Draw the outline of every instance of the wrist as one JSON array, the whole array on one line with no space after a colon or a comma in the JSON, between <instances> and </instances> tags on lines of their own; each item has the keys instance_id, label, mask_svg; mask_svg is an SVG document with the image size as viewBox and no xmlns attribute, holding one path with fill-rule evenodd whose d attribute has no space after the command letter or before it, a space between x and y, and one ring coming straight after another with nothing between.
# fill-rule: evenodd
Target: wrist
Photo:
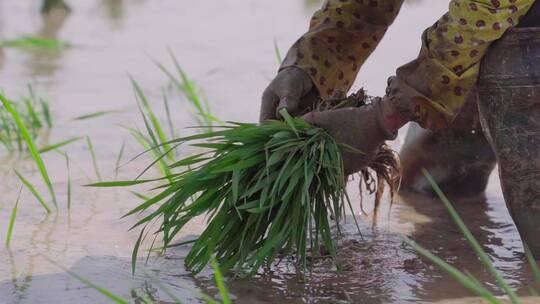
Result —
<instances>
[{"instance_id":1,"label":"wrist","mask_svg":"<svg viewBox=\"0 0 540 304\"><path fill-rule=\"evenodd\" d=\"M387 128L391 132L396 132L402 127L410 121L411 121L410 116L406 112L400 111L384 99L380 102L382 103L381 110L381 116L382 122Z\"/></svg>"}]
</instances>

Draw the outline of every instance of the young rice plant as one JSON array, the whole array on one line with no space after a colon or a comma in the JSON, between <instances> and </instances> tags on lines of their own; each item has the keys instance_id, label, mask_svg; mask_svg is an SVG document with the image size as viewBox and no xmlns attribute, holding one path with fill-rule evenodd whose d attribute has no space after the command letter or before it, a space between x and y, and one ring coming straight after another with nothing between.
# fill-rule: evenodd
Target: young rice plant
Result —
<instances>
[{"instance_id":1,"label":"young rice plant","mask_svg":"<svg viewBox=\"0 0 540 304\"><path fill-rule=\"evenodd\" d=\"M186 243L194 243L185 260L186 267L196 273L201 271L209 262L214 255L224 271L252 275L262 266L268 266L282 255L294 255L299 266L305 270L309 265L309 258L320 254L323 246L336 261L336 243L333 238L333 222L339 235L346 207L352 208L347 196L340 152L341 146L323 129L311 125L302 119L290 117L286 111L281 111L285 121L272 121L261 124L232 123L204 133L174 140L171 145L188 144L208 151L187 157L170 165L171 174L158 179L166 184L157 187L161 192L132 210L127 215L143 213L143 217L134 227L144 227L134 249L133 264L150 224L159 219L161 223L155 233L162 236L164 250L171 246L175 237L191 220L201 215L208 215L208 224L204 232L196 239ZM393 177L398 163L392 162L372 167L380 178ZM107 187L136 185L157 180L135 180L99 183L92 186ZM380 155L387 157L388 149L382 149Z\"/></svg>"}]
</instances>

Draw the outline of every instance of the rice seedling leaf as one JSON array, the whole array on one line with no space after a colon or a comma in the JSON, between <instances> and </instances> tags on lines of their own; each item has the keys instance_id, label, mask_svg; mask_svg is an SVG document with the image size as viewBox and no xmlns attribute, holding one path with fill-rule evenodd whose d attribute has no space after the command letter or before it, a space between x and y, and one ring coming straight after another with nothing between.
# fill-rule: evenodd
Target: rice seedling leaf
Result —
<instances>
[{"instance_id":1,"label":"rice seedling leaf","mask_svg":"<svg viewBox=\"0 0 540 304\"><path fill-rule=\"evenodd\" d=\"M55 39L50 39L34 36L23 36L18 38L8 39L0 41L0 46L3 47L15 48L26 49L65 49L73 47L67 42Z\"/></svg>"},{"instance_id":2,"label":"rice seedling leaf","mask_svg":"<svg viewBox=\"0 0 540 304\"><path fill-rule=\"evenodd\" d=\"M59 148L63 147L80 140L83 138L81 137L76 137L63 141L41 148L38 152L42 154L46 153L50 151L55 150Z\"/></svg>"},{"instance_id":3,"label":"rice seedling leaf","mask_svg":"<svg viewBox=\"0 0 540 304\"><path fill-rule=\"evenodd\" d=\"M119 187L124 187L136 185L158 181L165 179L163 178L156 178L158 179L137 180L115 181L110 181L93 183L85 185L87 187L100 187L104 188Z\"/></svg>"},{"instance_id":4,"label":"rice seedling leaf","mask_svg":"<svg viewBox=\"0 0 540 304\"><path fill-rule=\"evenodd\" d=\"M10 246L14 225L16 219L18 207L20 199L22 192L22 187L21 187L18 194L15 205L14 206L11 213L6 238L5 245L8 249Z\"/></svg>"},{"instance_id":5,"label":"rice seedling leaf","mask_svg":"<svg viewBox=\"0 0 540 304\"><path fill-rule=\"evenodd\" d=\"M8 100L0 93L0 100L5 108L11 115L20 132L20 134L24 139L27 145L33 159L36 164L43 179L48 189L54 204L57 206L56 196L53 187L52 183L48 174L44 163L38 151L30 134L24 124L19 114Z\"/></svg>"},{"instance_id":6,"label":"rice seedling leaf","mask_svg":"<svg viewBox=\"0 0 540 304\"><path fill-rule=\"evenodd\" d=\"M538 284L540 284L540 269L528 245L525 245L524 248L525 248L525 252L535 279Z\"/></svg>"},{"instance_id":7,"label":"rice seedling leaf","mask_svg":"<svg viewBox=\"0 0 540 304\"><path fill-rule=\"evenodd\" d=\"M439 187L431 175L426 169L421 169L424 175L439 198L443 203L449 212L454 221L482 262L490 274L497 282L497 283L510 299L512 303L517 304L519 300L516 294L498 271L493 265L489 257L465 224L446 196Z\"/></svg>"},{"instance_id":8,"label":"rice seedling leaf","mask_svg":"<svg viewBox=\"0 0 540 304\"><path fill-rule=\"evenodd\" d=\"M137 259L139 248L140 245L143 239L145 228L142 228L138 238L135 244L134 249L132 252L132 273L134 276L136 269Z\"/></svg>"},{"instance_id":9,"label":"rice seedling leaf","mask_svg":"<svg viewBox=\"0 0 540 304\"><path fill-rule=\"evenodd\" d=\"M125 141L123 141L121 146L120 149L119 153L116 159L115 166L115 180L118 176L119 170L125 147Z\"/></svg>"},{"instance_id":10,"label":"rice seedling leaf","mask_svg":"<svg viewBox=\"0 0 540 304\"><path fill-rule=\"evenodd\" d=\"M106 111L99 111L90 113L72 118L73 121L91 119L99 117L106 115L121 112L118 110L110 110Z\"/></svg>"},{"instance_id":11,"label":"rice seedling leaf","mask_svg":"<svg viewBox=\"0 0 540 304\"><path fill-rule=\"evenodd\" d=\"M97 161L97 160L92 142L89 136L87 136L86 139L87 145L91 154L92 162L96 176L100 182L102 179Z\"/></svg>"},{"instance_id":12,"label":"rice seedling leaf","mask_svg":"<svg viewBox=\"0 0 540 304\"><path fill-rule=\"evenodd\" d=\"M51 209L50 208L43 198L32 184L25 178L15 169L14 170L15 173L21 181L29 190L44 208L45 209L47 213L51 213Z\"/></svg>"},{"instance_id":13,"label":"rice seedling leaf","mask_svg":"<svg viewBox=\"0 0 540 304\"><path fill-rule=\"evenodd\" d=\"M281 64L283 60L282 61L282 56L276 39L274 39L274 49L276 57L278 64Z\"/></svg>"},{"instance_id":14,"label":"rice seedling leaf","mask_svg":"<svg viewBox=\"0 0 540 304\"><path fill-rule=\"evenodd\" d=\"M70 209L71 207L72 189L71 176L70 161L69 157L67 153L64 154L66 162L67 178L67 208Z\"/></svg>"},{"instance_id":15,"label":"rice seedling leaf","mask_svg":"<svg viewBox=\"0 0 540 304\"><path fill-rule=\"evenodd\" d=\"M146 115L148 115L149 119L156 134L159 139L159 143L154 139L154 145L162 144L165 150L171 150L166 136L160 123L150 105L142 89L136 81L131 77L131 81L138 98L141 103L145 111ZM172 153L166 154L170 161L174 159ZM147 129L149 129L149 125L146 122L146 116L142 113L145 120L145 124L147 125ZM149 131L149 135L153 136L154 132Z\"/></svg>"},{"instance_id":16,"label":"rice seedling leaf","mask_svg":"<svg viewBox=\"0 0 540 304\"><path fill-rule=\"evenodd\" d=\"M216 260L212 257L211 262L212 268L214 272L214 276L216 284L223 302L223 304L232 304L232 303L229 292L225 284L224 279L218 264Z\"/></svg>"},{"instance_id":17,"label":"rice seedling leaf","mask_svg":"<svg viewBox=\"0 0 540 304\"><path fill-rule=\"evenodd\" d=\"M413 248L420 254L442 269L447 273L452 276L455 280L475 294L484 298L493 304L500 304L501 302L490 292L482 285L478 283L478 281L472 279L454 267L414 242L405 236L403 236L403 241Z\"/></svg>"},{"instance_id":18,"label":"rice seedling leaf","mask_svg":"<svg viewBox=\"0 0 540 304\"><path fill-rule=\"evenodd\" d=\"M164 90L162 94L163 96L164 106L166 113L167 121L171 138L175 138L177 137L175 131L174 125L172 121L171 113L169 105L169 102L166 94Z\"/></svg>"},{"instance_id":19,"label":"rice seedling leaf","mask_svg":"<svg viewBox=\"0 0 540 304\"><path fill-rule=\"evenodd\" d=\"M107 298L114 303L119 304L128 304L131 302L121 296L116 294L97 284L92 282L79 274L64 267L51 259L47 257L42 255L44 258L52 264L61 269L87 286L95 290L103 295Z\"/></svg>"}]
</instances>

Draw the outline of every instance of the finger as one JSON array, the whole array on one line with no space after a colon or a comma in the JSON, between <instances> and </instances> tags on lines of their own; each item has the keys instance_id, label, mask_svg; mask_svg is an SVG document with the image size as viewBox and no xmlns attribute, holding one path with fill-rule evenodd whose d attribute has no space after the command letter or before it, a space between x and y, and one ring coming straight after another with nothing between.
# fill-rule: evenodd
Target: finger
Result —
<instances>
[{"instance_id":1,"label":"finger","mask_svg":"<svg viewBox=\"0 0 540 304\"><path fill-rule=\"evenodd\" d=\"M263 122L269 120L277 119L276 113L276 109L279 103L279 99L277 95L269 88L267 88L264 92L262 98L261 108L259 121L262 123Z\"/></svg>"},{"instance_id":2,"label":"finger","mask_svg":"<svg viewBox=\"0 0 540 304\"><path fill-rule=\"evenodd\" d=\"M314 125L317 125L317 113L314 111L312 111L302 116L303 119L307 122Z\"/></svg>"}]
</instances>

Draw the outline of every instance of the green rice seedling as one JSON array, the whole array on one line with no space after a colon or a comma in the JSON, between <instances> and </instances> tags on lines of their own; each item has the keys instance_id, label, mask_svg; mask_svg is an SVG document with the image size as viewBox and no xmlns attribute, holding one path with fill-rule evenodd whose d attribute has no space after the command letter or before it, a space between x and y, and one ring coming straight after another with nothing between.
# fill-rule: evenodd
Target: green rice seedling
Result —
<instances>
[{"instance_id":1,"label":"green rice seedling","mask_svg":"<svg viewBox=\"0 0 540 304\"><path fill-rule=\"evenodd\" d=\"M481 247L464 223L448 199L436 183L430 174L424 168L423 172L429 182L437 195L448 210L453 219L475 252L479 257L486 269L496 281L498 286L504 291L512 303L520 303L519 299L515 293L493 265L489 259L488 255ZM502 303L501 300L485 288L486 287L469 273L464 273L456 269L452 266L434 255L422 247L406 237L404 237L404 241L416 250L420 254L438 266L453 277L462 285L477 295L483 298L490 303ZM540 271L537 264L528 247L525 245L525 251L534 276L537 282L540 283ZM531 292L534 296L537 291L531 290Z\"/></svg>"},{"instance_id":2,"label":"green rice seedling","mask_svg":"<svg viewBox=\"0 0 540 304\"><path fill-rule=\"evenodd\" d=\"M427 170L423 169L423 173L437 195L446 207L454 221L473 249L490 274L496 281L500 288L503 290L513 303L518 303L519 301L515 293L499 272L493 265L487 253L483 249L479 243L462 220L459 215L443 192L442 191Z\"/></svg>"},{"instance_id":3,"label":"green rice seedling","mask_svg":"<svg viewBox=\"0 0 540 304\"><path fill-rule=\"evenodd\" d=\"M41 37L33 36L23 36L17 38L7 39L0 41L0 47L13 48L29 50L58 50L71 48L73 46L69 43L61 40L55 39L49 39Z\"/></svg>"},{"instance_id":4,"label":"green rice seedling","mask_svg":"<svg viewBox=\"0 0 540 304\"><path fill-rule=\"evenodd\" d=\"M525 246L525 252L526 254L531 268L535 279L538 285L539 283L540 285L540 271L539 267L536 262L536 261L531 252L528 246Z\"/></svg>"},{"instance_id":5,"label":"green rice seedling","mask_svg":"<svg viewBox=\"0 0 540 304\"><path fill-rule=\"evenodd\" d=\"M95 173L98 180L101 181L102 179L97 161L97 160L93 146L92 142L89 136L86 137L87 145L88 147L90 152Z\"/></svg>"},{"instance_id":6,"label":"green rice seedling","mask_svg":"<svg viewBox=\"0 0 540 304\"><path fill-rule=\"evenodd\" d=\"M32 137L23 122L17 110L13 107L11 102L5 98L1 93L0 96L0 100L5 109L9 112L14 122L17 126L19 132L21 136L24 140L32 157L38 168L43 180L47 187L51 196L53 203L57 206L56 196L53 187L52 183L46 169L45 165L35 144Z\"/></svg>"},{"instance_id":7,"label":"green rice seedling","mask_svg":"<svg viewBox=\"0 0 540 304\"><path fill-rule=\"evenodd\" d=\"M211 260L211 265L214 273L214 277L218 290L223 302L223 304L232 304L231 297L222 274L219 266L217 262L213 257Z\"/></svg>"},{"instance_id":8,"label":"green rice seedling","mask_svg":"<svg viewBox=\"0 0 540 304\"><path fill-rule=\"evenodd\" d=\"M124 126L137 141L145 151L150 151L154 159L154 165L156 165L159 171L165 176L171 176L172 174L168 164L163 156L160 151L160 149L153 149L153 145L149 139L140 131L136 129Z\"/></svg>"},{"instance_id":9,"label":"green rice seedling","mask_svg":"<svg viewBox=\"0 0 540 304\"><path fill-rule=\"evenodd\" d=\"M71 207L72 186L71 181L71 174L70 161L69 157L67 153L64 153L65 158L66 162L67 178L67 187L66 191L67 195L67 208L70 209Z\"/></svg>"},{"instance_id":10,"label":"green rice seedling","mask_svg":"<svg viewBox=\"0 0 540 304\"><path fill-rule=\"evenodd\" d=\"M14 170L14 171L17 176L20 180L29 190L45 209L48 214L52 211L41 195L37 190L34 185L33 185L21 174L15 169Z\"/></svg>"},{"instance_id":11,"label":"green rice seedling","mask_svg":"<svg viewBox=\"0 0 540 304\"><path fill-rule=\"evenodd\" d=\"M178 74L178 78L162 64L155 60L153 61L158 67L161 70L165 73L176 88L183 93L185 97L191 105L193 105L196 110L196 119L200 126L204 126L210 129L215 123L221 124L222 122L212 114L210 106L206 99L198 92L200 92L193 80L190 79L185 71L181 67L172 51L169 49L169 53L174 64L176 71Z\"/></svg>"},{"instance_id":12,"label":"green rice seedling","mask_svg":"<svg viewBox=\"0 0 540 304\"><path fill-rule=\"evenodd\" d=\"M79 274L64 267L58 263L45 256L41 256L52 264L59 268L90 288L91 288L103 295L113 303L122 304L127 303L131 303L131 301L119 295L118 295L102 286L93 282ZM232 304L231 298L218 265L213 259L212 262L212 268L214 272L214 276L223 304ZM175 304L182 304L182 301L168 288L157 278L152 275L146 275L166 294L173 300ZM196 291L199 297L207 304L218 304L220 303L202 292ZM141 296L134 290L131 292L136 294L138 299L145 301L142 303L157 303L145 295Z\"/></svg>"},{"instance_id":13,"label":"green rice seedling","mask_svg":"<svg viewBox=\"0 0 540 304\"><path fill-rule=\"evenodd\" d=\"M18 194L15 205L14 206L12 210L8 227L5 245L8 249L10 246L10 242L11 242L14 225L16 219L18 207L23 188L21 187Z\"/></svg>"},{"instance_id":14,"label":"green rice seedling","mask_svg":"<svg viewBox=\"0 0 540 304\"><path fill-rule=\"evenodd\" d=\"M154 160L153 165L156 165L162 174L166 176L171 176L171 170L169 167L169 163L175 163L175 158L174 147L170 142L172 139L167 136L161 123L151 106L149 101L139 84L132 78L132 84L137 101L138 108L144 123L146 132L144 133L138 129L124 126L143 148L146 151L150 151ZM164 96L165 108L170 131L174 134L174 127L168 106L168 101Z\"/></svg>"},{"instance_id":15,"label":"green rice seedling","mask_svg":"<svg viewBox=\"0 0 540 304\"><path fill-rule=\"evenodd\" d=\"M282 58L281 52L280 50L276 39L274 39L274 49L276 57L278 64L281 64L283 59Z\"/></svg>"},{"instance_id":16,"label":"green rice seedling","mask_svg":"<svg viewBox=\"0 0 540 304\"><path fill-rule=\"evenodd\" d=\"M78 116L72 119L72 120L76 121L83 120L91 119L103 116L114 113L118 113L120 111L114 110L110 110L108 111L101 111L90 113L84 115Z\"/></svg>"},{"instance_id":17,"label":"green rice seedling","mask_svg":"<svg viewBox=\"0 0 540 304\"><path fill-rule=\"evenodd\" d=\"M424 248L408 238L404 236L403 238L404 242L413 248L416 252L424 257L443 270L455 279L459 283L470 291L479 296L485 299L490 303L495 304L499 304L501 303L495 296L473 277L462 272L443 260L433 254Z\"/></svg>"},{"instance_id":18,"label":"green rice seedling","mask_svg":"<svg viewBox=\"0 0 540 304\"><path fill-rule=\"evenodd\" d=\"M136 81L131 77L132 84L136 94L136 98L138 102L139 108L147 130L147 132L152 141L154 147L162 147L165 151L169 151L165 154L170 161L174 160L174 157L166 136L161 124L150 105L143 91Z\"/></svg>"},{"instance_id":19,"label":"green rice seedling","mask_svg":"<svg viewBox=\"0 0 540 304\"><path fill-rule=\"evenodd\" d=\"M50 128L52 124L47 101L42 98L38 98L34 93L31 86L29 84L29 96L23 98L18 102L10 101L12 107L18 114L21 121L27 130L32 139L35 139L38 135L39 131L45 127ZM23 144L24 140L19 131L16 123L4 106L0 106L0 144L2 144L8 152L12 152L18 149L18 152L22 152L26 150Z\"/></svg>"},{"instance_id":20,"label":"green rice seedling","mask_svg":"<svg viewBox=\"0 0 540 304\"><path fill-rule=\"evenodd\" d=\"M118 176L121 163L123 157L125 146L125 141L123 141L115 163L115 180Z\"/></svg>"},{"instance_id":21,"label":"green rice seedling","mask_svg":"<svg viewBox=\"0 0 540 304\"><path fill-rule=\"evenodd\" d=\"M170 110L169 103L167 96L165 92L163 92L163 96L164 106L166 113L167 121L171 138L175 138L177 137L175 131L174 124L173 124Z\"/></svg>"},{"instance_id":22,"label":"green rice seedling","mask_svg":"<svg viewBox=\"0 0 540 304\"><path fill-rule=\"evenodd\" d=\"M39 150L38 152L41 154L46 153L50 151L56 150L60 148L68 145L82 139L82 137L76 137L66 140L53 144L47 146L40 149Z\"/></svg>"},{"instance_id":23,"label":"green rice seedling","mask_svg":"<svg viewBox=\"0 0 540 304\"><path fill-rule=\"evenodd\" d=\"M100 293L113 303L120 304L129 304L130 302L129 300L108 290L105 288L89 280L77 273L70 270L66 268L54 261L45 256L41 256L52 264L61 269L68 274L87 286L95 290Z\"/></svg>"},{"instance_id":24,"label":"green rice seedling","mask_svg":"<svg viewBox=\"0 0 540 304\"><path fill-rule=\"evenodd\" d=\"M195 272L201 271L210 261L214 255L225 272L234 271L239 274L253 275L262 266L269 265L282 255L293 254L301 269L307 269L309 257L319 255L323 246L336 261L336 248L330 222L335 222L338 236L346 207L352 208L346 193L340 150L341 146L323 129L311 125L300 118L293 118L283 111L284 121L271 121L261 125L244 123L231 123L216 130L175 140L170 143L188 144L208 151L187 157L171 165L171 169L184 170L158 179L167 183L156 188L161 192L143 203L127 214L145 213L144 217L133 227L143 227L142 232L155 220L161 219L161 224L156 232L162 236L164 250L168 248L177 234L195 217L206 214L209 222L204 232L197 239L187 242L194 244L185 260L187 268ZM393 163L374 167L378 177L391 177L396 168ZM131 181L101 183L92 185L102 187L127 186L153 181ZM140 245L147 234L141 233L134 250L133 264Z\"/></svg>"}]
</instances>

